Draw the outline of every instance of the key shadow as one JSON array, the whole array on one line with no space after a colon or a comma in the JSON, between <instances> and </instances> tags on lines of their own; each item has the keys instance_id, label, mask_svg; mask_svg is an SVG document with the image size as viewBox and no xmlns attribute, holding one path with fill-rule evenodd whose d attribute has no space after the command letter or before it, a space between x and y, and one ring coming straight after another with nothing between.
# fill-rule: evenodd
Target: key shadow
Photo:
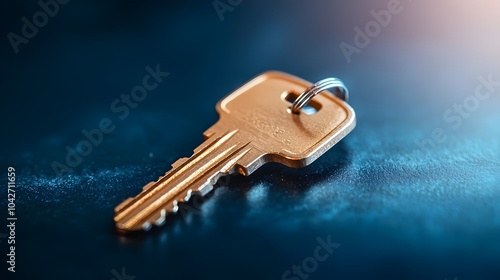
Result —
<instances>
[{"instance_id":1,"label":"key shadow","mask_svg":"<svg viewBox=\"0 0 500 280\"><path fill-rule=\"evenodd\" d=\"M204 197L194 195L188 203L179 204L179 211L175 214L168 216L164 225L159 227L155 226L148 232L135 232L122 235L113 228L114 232L120 236L120 242L126 245L137 245L147 242L151 238L162 243L170 236L204 226L211 221L206 220L217 216L217 212L222 212L224 207L238 203L247 201L248 194L260 185L269 186L270 196L283 199L284 204L291 197L302 198L305 192L318 185L324 184L328 181L335 181L351 163L352 159L350 150L342 141L312 164L303 168L297 169L287 167L278 163L268 163L249 176L234 175L221 178L212 191ZM207 208L208 203L213 210L214 214L204 218L203 208ZM234 212L247 211L247 207L240 209L233 209ZM214 199L223 201L219 205ZM228 219L228 217L218 217L217 219Z\"/></svg>"},{"instance_id":2,"label":"key shadow","mask_svg":"<svg viewBox=\"0 0 500 280\"><path fill-rule=\"evenodd\" d=\"M229 188L237 188L243 194L245 194L258 184L265 184L271 186L272 189L278 192L285 191L299 195L316 185L320 184L328 180L335 180L351 162L351 155L349 150L343 142L340 142L324 155L319 158L309 166L297 169L288 167L278 163L270 163L266 164L249 176L232 176Z\"/></svg>"}]
</instances>

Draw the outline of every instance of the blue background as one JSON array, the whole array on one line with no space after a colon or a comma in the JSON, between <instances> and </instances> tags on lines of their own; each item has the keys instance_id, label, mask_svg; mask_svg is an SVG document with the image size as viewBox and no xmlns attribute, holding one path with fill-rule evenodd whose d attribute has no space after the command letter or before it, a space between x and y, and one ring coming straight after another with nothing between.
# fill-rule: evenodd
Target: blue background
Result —
<instances>
[{"instance_id":1,"label":"blue background","mask_svg":"<svg viewBox=\"0 0 500 280\"><path fill-rule=\"evenodd\" d=\"M0 140L1 206L6 209L7 166L15 166L17 179L17 273L6 273L7 242L1 238L1 279L113 279L113 269L141 279L281 279L284 272L313 254L318 237L341 244L327 261L321 262L308 279L500 279L500 86L455 128L442 115L474 94L480 75L500 82L500 4L494 1L401 1L402 11L348 63L339 47L342 41L354 45L355 27L364 28L373 18L369 11L386 9L387 1L244 1L220 19L211 1L70 1L15 54L6 34L21 34L23 15L28 18L41 9L35 1L1 3L0 79L2 136ZM202 133L217 120L215 102L248 80L266 70L281 70L313 82L331 76L342 78L351 91L350 103L357 113L357 127L351 134L310 166L297 170L270 163L249 177L233 176L221 183L208 200L145 235L123 237L114 232L113 208L124 199L137 194L143 185L163 174L178 157L189 156L202 139ZM108 116L116 127L71 174L56 176L51 167L54 160L64 164L67 146L75 147L84 137L81 131L97 128L101 119ZM110 108L110 103L142 82L146 66L157 66L171 74L122 121ZM422 150L416 143L431 138L435 128L442 128L447 140Z\"/></svg>"}]
</instances>

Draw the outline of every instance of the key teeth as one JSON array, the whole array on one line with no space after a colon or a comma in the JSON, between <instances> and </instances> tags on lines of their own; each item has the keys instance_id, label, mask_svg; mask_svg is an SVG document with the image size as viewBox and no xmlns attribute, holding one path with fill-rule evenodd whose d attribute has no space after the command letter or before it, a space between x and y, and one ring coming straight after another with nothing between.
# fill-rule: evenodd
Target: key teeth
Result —
<instances>
[{"instance_id":1,"label":"key teeth","mask_svg":"<svg viewBox=\"0 0 500 280\"><path fill-rule=\"evenodd\" d=\"M197 189L186 189L183 193L179 195L172 201L170 205L167 205L161 209L159 213L155 214L148 219L148 221L142 224L142 230L148 231L154 226L161 226L165 224L167 217L171 213L175 214L179 213L180 207L180 203L184 203L189 202L193 195L197 195L204 196L214 189L214 186L217 180L209 180ZM123 202L115 208L116 213L124 207L131 201L133 200L133 198L129 198ZM145 190L149 188L155 184L155 182L151 182L146 185L142 188ZM223 172L223 176L229 176L230 172Z\"/></svg>"},{"instance_id":2,"label":"key teeth","mask_svg":"<svg viewBox=\"0 0 500 280\"><path fill-rule=\"evenodd\" d=\"M157 181L156 182L152 182L153 184L159 181L170 174L171 173L173 169L177 168L187 161L190 158L184 157L182 158L181 158L176 161L171 165L172 169L166 172L165 173L163 176L159 176Z\"/></svg>"},{"instance_id":3,"label":"key teeth","mask_svg":"<svg viewBox=\"0 0 500 280\"><path fill-rule=\"evenodd\" d=\"M180 208L180 204L188 202L191 197L195 194L199 194L200 193L194 190L190 189L178 198L172 201L172 204L168 207L163 208L160 210L159 217L155 218L152 218L153 222L149 221L147 222L143 225L143 229L147 231L150 227L152 223L153 224L157 226L161 226L165 224L167 216L171 213L176 214L178 213Z\"/></svg>"},{"instance_id":4,"label":"key teeth","mask_svg":"<svg viewBox=\"0 0 500 280\"><path fill-rule=\"evenodd\" d=\"M142 227L144 231L149 231L152 227L151 223L149 222L147 222L143 224Z\"/></svg>"},{"instance_id":5,"label":"key teeth","mask_svg":"<svg viewBox=\"0 0 500 280\"><path fill-rule=\"evenodd\" d=\"M197 193L202 196L204 196L209 193L209 192L213 190L214 185L210 184L212 183L208 183L198 188Z\"/></svg>"},{"instance_id":6,"label":"key teeth","mask_svg":"<svg viewBox=\"0 0 500 280\"><path fill-rule=\"evenodd\" d=\"M164 224L166 219L167 213L168 212L164 209L161 209L160 213L160 217L155 221L155 225L160 226Z\"/></svg>"},{"instance_id":7,"label":"key teeth","mask_svg":"<svg viewBox=\"0 0 500 280\"><path fill-rule=\"evenodd\" d=\"M181 195L179 195L177 199L173 202L175 207L175 205L178 205L178 203L185 203L189 201L193 195L193 194L197 194L200 193L192 189L188 189Z\"/></svg>"},{"instance_id":8,"label":"key teeth","mask_svg":"<svg viewBox=\"0 0 500 280\"><path fill-rule=\"evenodd\" d=\"M177 212L179 208L178 204L179 204L178 200L174 200L172 204L173 204L172 211L173 213L177 213Z\"/></svg>"},{"instance_id":9,"label":"key teeth","mask_svg":"<svg viewBox=\"0 0 500 280\"><path fill-rule=\"evenodd\" d=\"M165 174L161 176L159 176L157 181L156 182L152 182L155 183L159 181L165 177L169 175L169 172L170 174L172 170L165 172Z\"/></svg>"},{"instance_id":10,"label":"key teeth","mask_svg":"<svg viewBox=\"0 0 500 280\"><path fill-rule=\"evenodd\" d=\"M186 202L188 202L192 196L193 192L190 188L189 190L187 190L186 194L183 200Z\"/></svg>"},{"instance_id":11,"label":"key teeth","mask_svg":"<svg viewBox=\"0 0 500 280\"><path fill-rule=\"evenodd\" d=\"M190 158L184 157L182 158L180 158L171 165L173 167L171 168L176 168L178 167L187 161Z\"/></svg>"},{"instance_id":12,"label":"key teeth","mask_svg":"<svg viewBox=\"0 0 500 280\"><path fill-rule=\"evenodd\" d=\"M155 183L156 182L150 182L143 187L143 191L144 191L152 187Z\"/></svg>"},{"instance_id":13,"label":"key teeth","mask_svg":"<svg viewBox=\"0 0 500 280\"><path fill-rule=\"evenodd\" d=\"M174 198L172 202L168 205L166 205L158 212L149 217L147 221L143 223L140 228L130 229L125 228L123 224L119 223L115 218L116 225L118 229L124 232L128 232L141 229L145 231L149 231L153 226L161 226L165 224L167 216L171 213L178 213L180 209L180 203L184 203L188 202L195 195L199 195L204 196L213 189L213 185L211 181L207 181L206 183L198 189L187 189L181 194ZM118 212L128 205L135 198L131 197L124 201L115 208L115 212ZM156 182L150 182L143 187L143 190L146 190L154 186Z\"/></svg>"}]
</instances>

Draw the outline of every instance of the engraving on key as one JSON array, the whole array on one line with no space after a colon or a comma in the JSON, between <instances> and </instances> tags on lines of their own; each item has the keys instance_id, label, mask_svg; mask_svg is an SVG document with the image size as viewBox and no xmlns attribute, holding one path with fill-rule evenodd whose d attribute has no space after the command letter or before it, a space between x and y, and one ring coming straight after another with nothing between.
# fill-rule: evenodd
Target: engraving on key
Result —
<instances>
[{"instance_id":1,"label":"engraving on key","mask_svg":"<svg viewBox=\"0 0 500 280\"><path fill-rule=\"evenodd\" d=\"M292 104L288 100L290 95L297 95L310 87L311 83L285 73L272 71L264 73L250 81L220 101L216 107L220 120L204 133L205 141L195 149L191 158L181 158L172 164L172 169L159 178L157 182L151 182L144 186L142 192L135 197L127 199L115 208L115 221L117 229L124 232L150 229L152 225L163 225L168 214L178 212L178 203L187 202L194 193L205 195L212 190L213 186L220 177L238 172L243 175L249 175L267 162L277 162L296 168L308 165L337 143L355 127L355 115L353 109L346 103L326 90L318 94L310 102L318 112L310 115L301 112L295 113L290 110Z\"/></svg>"}]
</instances>

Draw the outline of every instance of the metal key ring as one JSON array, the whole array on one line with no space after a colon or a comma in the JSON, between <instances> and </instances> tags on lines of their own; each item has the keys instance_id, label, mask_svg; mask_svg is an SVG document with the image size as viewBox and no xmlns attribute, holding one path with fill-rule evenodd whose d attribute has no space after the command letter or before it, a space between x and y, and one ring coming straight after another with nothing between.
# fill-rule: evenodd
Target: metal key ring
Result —
<instances>
[{"instance_id":1,"label":"metal key ring","mask_svg":"<svg viewBox=\"0 0 500 280\"><path fill-rule=\"evenodd\" d=\"M308 104L311 99L318 94L323 91L331 88L335 88L334 94L341 99L347 102L349 95L348 90L344 84L340 79L336 78L326 78L314 84L308 88L302 93L299 96L293 103L290 108L292 113L298 114L303 107Z\"/></svg>"}]
</instances>

